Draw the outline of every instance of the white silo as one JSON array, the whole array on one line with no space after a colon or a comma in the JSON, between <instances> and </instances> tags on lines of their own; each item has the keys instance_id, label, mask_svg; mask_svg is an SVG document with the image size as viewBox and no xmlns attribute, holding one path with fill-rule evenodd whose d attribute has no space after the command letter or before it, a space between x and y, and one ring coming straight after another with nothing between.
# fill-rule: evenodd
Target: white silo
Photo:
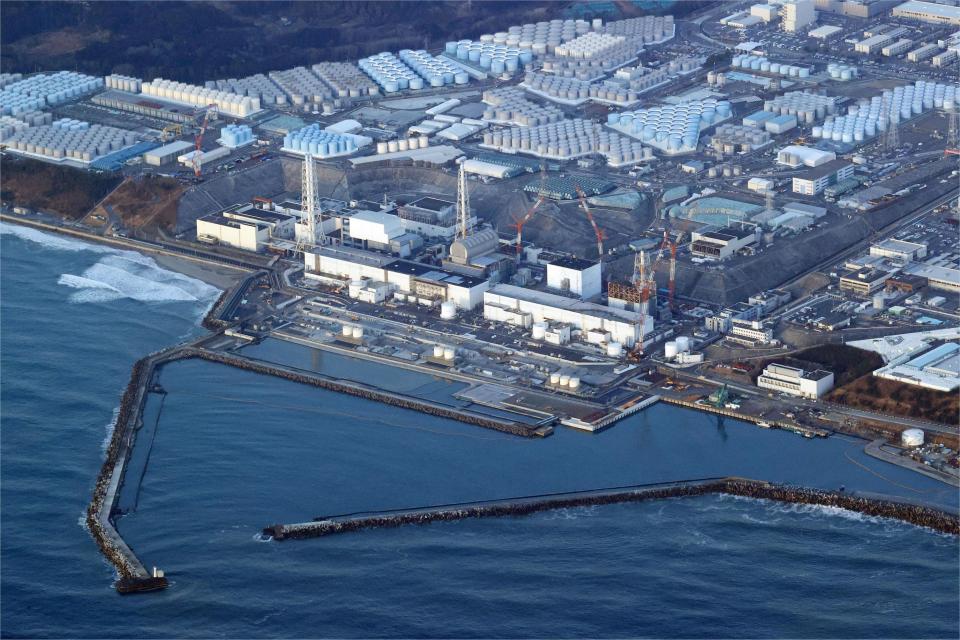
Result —
<instances>
[{"instance_id":1,"label":"white silo","mask_svg":"<svg viewBox=\"0 0 960 640\"><path fill-rule=\"evenodd\" d=\"M433 350L433 357L437 359L442 359L444 354L444 347L441 345L434 345Z\"/></svg>"},{"instance_id":2,"label":"white silo","mask_svg":"<svg viewBox=\"0 0 960 640\"><path fill-rule=\"evenodd\" d=\"M445 347L444 350L444 359L448 361L454 360L456 351L454 347Z\"/></svg>"},{"instance_id":3,"label":"white silo","mask_svg":"<svg viewBox=\"0 0 960 640\"><path fill-rule=\"evenodd\" d=\"M444 301L440 306L440 318L446 320L451 320L456 318L457 314L457 306L455 302L451 301Z\"/></svg>"},{"instance_id":4,"label":"white silo","mask_svg":"<svg viewBox=\"0 0 960 640\"><path fill-rule=\"evenodd\" d=\"M901 435L901 442L904 447L916 447L924 445L924 434L923 430L916 428L912 428L903 431Z\"/></svg>"}]
</instances>

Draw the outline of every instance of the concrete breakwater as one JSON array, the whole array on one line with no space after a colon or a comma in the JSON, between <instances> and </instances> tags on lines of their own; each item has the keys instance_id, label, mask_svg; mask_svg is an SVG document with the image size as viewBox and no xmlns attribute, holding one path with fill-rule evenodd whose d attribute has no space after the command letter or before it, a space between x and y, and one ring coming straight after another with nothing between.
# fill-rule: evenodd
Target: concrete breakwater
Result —
<instances>
[{"instance_id":1,"label":"concrete breakwater","mask_svg":"<svg viewBox=\"0 0 960 640\"><path fill-rule=\"evenodd\" d=\"M548 510L716 494L725 494L790 503L836 507L869 515L895 519L954 535L960 534L960 521L957 516L930 507L884 499L867 498L847 493L780 485L745 478L727 477L651 485L645 485L541 496L533 496L494 501L319 518L314 521L294 524L277 524L264 528L263 533L278 540L311 538L362 530L474 518L521 516Z\"/></svg>"},{"instance_id":2,"label":"concrete breakwater","mask_svg":"<svg viewBox=\"0 0 960 640\"><path fill-rule=\"evenodd\" d=\"M375 401L386 404L459 421L469 424L525 437L545 436L552 432L549 427L545 428L479 414L422 399L402 395L350 381L325 377L319 374L306 374L287 367L266 363L224 353L191 347L186 347L176 357L181 358L198 358L262 374L274 376Z\"/></svg>"}]
</instances>

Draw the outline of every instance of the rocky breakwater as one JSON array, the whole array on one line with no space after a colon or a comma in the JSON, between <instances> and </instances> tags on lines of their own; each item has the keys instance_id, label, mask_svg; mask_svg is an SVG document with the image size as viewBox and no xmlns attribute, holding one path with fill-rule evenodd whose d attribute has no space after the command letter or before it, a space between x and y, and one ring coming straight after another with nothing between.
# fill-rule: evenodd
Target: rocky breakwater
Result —
<instances>
[{"instance_id":1,"label":"rocky breakwater","mask_svg":"<svg viewBox=\"0 0 960 640\"><path fill-rule=\"evenodd\" d=\"M641 486L537 497L526 497L493 502L443 506L352 516L319 518L312 522L273 525L265 528L262 533L276 540L299 539L331 535L373 528L385 528L471 518L522 516L546 510L717 494L724 494L793 503L835 507L868 515L895 519L952 535L960 535L960 521L957 516L932 507L887 500L863 497L846 493L782 485L744 478L727 478L694 480L661 485Z\"/></svg>"}]
</instances>

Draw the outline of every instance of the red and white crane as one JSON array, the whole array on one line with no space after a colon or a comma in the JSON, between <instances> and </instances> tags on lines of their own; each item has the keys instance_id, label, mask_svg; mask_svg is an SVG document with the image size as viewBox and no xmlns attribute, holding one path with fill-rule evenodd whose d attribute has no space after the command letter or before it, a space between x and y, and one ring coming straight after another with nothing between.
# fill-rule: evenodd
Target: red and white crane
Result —
<instances>
[{"instance_id":1,"label":"red and white crane","mask_svg":"<svg viewBox=\"0 0 960 640\"><path fill-rule=\"evenodd\" d=\"M202 146L203 138L212 115L215 119L217 112L217 106L211 103L206 109L199 131L195 137L195 148L192 160L192 166L196 177L200 177L202 164L200 160L202 153Z\"/></svg>"}]
</instances>

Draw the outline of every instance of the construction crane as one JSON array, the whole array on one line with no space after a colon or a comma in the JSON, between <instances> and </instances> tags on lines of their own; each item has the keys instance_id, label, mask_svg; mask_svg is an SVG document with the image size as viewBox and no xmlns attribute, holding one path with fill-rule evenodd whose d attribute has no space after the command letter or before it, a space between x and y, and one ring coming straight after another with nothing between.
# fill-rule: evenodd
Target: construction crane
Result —
<instances>
[{"instance_id":1,"label":"construction crane","mask_svg":"<svg viewBox=\"0 0 960 640\"><path fill-rule=\"evenodd\" d=\"M676 284L676 260L677 252L683 236L682 231L675 240L670 239L669 233L665 230L663 242L660 248L666 247L669 251L670 258L669 269L668 292L668 302L671 312L676 310L675 294Z\"/></svg>"},{"instance_id":2,"label":"construction crane","mask_svg":"<svg viewBox=\"0 0 960 640\"><path fill-rule=\"evenodd\" d=\"M545 163L541 163L539 195L535 202L525 214L520 219L514 218L514 223L513 227L517 229L516 248L516 262L518 266L520 264L522 252L522 231L525 224L531 219L533 215L546 199L545 191L546 175L546 167Z\"/></svg>"},{"instance_id":3,"label":"construction crane","mask_svg":"<svg viewBox=\"0 0 960 640\"><path fill-rule=\"evenodd\" d=\"M195 137L195 151L192 160L192 166L196 177L201 177L201 163L200 158L202 154L202 146L203 138L212 115L215 119L217 111L216 104L210 104L206 109L199 131Z\"/></svg>"},{"instance_id":4,"label":"construction crane","mask_svg":"<svg viewBox=\"0 0 960 640\"><path fill-rule=\"evenodd\" d=\"M604 256L603 245L604 234L597 224L587 203L587 199L585 193L579 185L574 185L577 192L581 208L583 208L596 236L598 255L598 260L602 261Z\"/></svg>"},{"instance_id":5,"label":"construction crane","mask_svg":"<svg viewBox=\"0 0 960 640\"><path fill-rule=\"evenodd\" d=\"M523 217L516 219L513 226L517 229L516 244L516 261L519 266L521 258L522 250L522 231L525 224L530 221L535 212L545 201L546 197L542 193L534 203L528 210Z\"/></svg>"}]
</instances>

